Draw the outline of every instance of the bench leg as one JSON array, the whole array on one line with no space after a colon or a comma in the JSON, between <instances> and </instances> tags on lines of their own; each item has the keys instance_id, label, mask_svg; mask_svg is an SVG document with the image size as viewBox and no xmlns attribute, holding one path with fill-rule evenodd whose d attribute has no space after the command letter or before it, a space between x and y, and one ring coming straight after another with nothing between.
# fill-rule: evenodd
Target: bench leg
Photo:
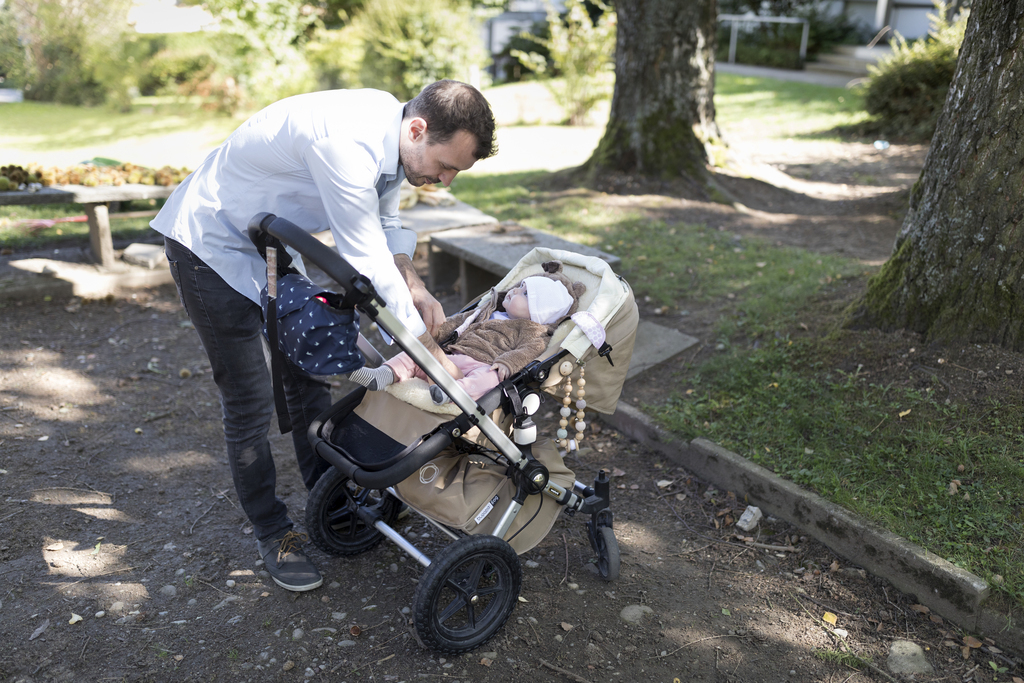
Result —
<instances>
[{"instance_id":1,"label":"bench leg","mask_svg":"<svg viewBox=\"0 0 1024 683\"><path fill-rule=\"evenodd\" d=\"M501 278L488 271L462 259L459 264L459 280L462 305L466 304L498 283Z\"/></svg>"},{"instance_id":2,"label":"bench leg","mask_svg":"<svg viewBox=\"0 0 1024 683\"><path fill-rule=\"evenodd\" d=\"M433 292L450 291L459 279L461 259L445 252L431 245L428 257L430 286Z\"/></svg>"},{"instance_id":3,"label":"bench leg","mask_svg":"<svg viewBox=\"0 0 1024 683\"><path fill-rule=\"evenodd\" d=\"M112 242L112 238L109 221L108 206L104 203L84 204L89 227L91 248L95 257L102 267L112 267L114 263L114 256Z\"/></svg>"}]
</instances>

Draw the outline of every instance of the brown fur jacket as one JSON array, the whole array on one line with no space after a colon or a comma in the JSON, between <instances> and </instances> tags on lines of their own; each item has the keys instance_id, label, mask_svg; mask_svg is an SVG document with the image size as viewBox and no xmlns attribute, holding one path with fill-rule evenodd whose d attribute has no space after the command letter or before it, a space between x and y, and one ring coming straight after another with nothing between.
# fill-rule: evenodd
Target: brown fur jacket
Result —
<instances>
[{"instance_id":1,"label":"brown fur jacket","mask_svg":"<svg viewBox=\"0 0 1024 683\"><path fill-rule=\"evenodd\" d=\"M491 290L490 300L481 308L453 315L444 322L435 338L446 353L467 355L480 362L501 365L507 370L506 376L516 373L540 355L547 346L554 331L563 320L577 312L580 298L587 288L580 282L573 283L561 272L562 264L558 261L550 261L543 264L544 272L538 275L562 282L574 300L567 315L549 326L526 319L491 320L491 315L496 311L504 312L502 305L507 290L501 291ZM454 340L449 339L470 316L474 320Z\"/></svg>"}]
</instances>

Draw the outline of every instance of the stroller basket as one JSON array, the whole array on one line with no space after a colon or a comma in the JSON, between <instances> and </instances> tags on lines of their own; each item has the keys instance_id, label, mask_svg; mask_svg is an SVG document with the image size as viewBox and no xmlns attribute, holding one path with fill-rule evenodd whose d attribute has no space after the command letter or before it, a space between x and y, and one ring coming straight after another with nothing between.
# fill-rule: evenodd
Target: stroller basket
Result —
<instances>
[{"instance_id":1,"label":"stroller basket","mask_svg":"<svg viewBox=\"0 0 1024 683\"><path fill-rule=\"evenodd\" d=\"M341 556L367 552L386 537L426 568L416 590L412 620L421 643L439 652L459 654L483 645L502 628L517 604L523 575L518 555L532 547L546 535L560 512L586 515L587 531L601 577L616 580L621 560L613 529L608 473L601 469L591 486L577 482L550 440L539 436L534 419L546 391L567 407L573 382L583 397L583 366L587 364L586 407L599 412L613 412L629 362L638 318L631 290L604 262L563 251L536 249L521 260L499 287L537 273L545 261L562 260L574 281L586 280L586 337L572 321L558 327L544 354L475 402L378 298L370 280L298 226L270 214L259 214L250 222L249 233L255 245L265 245L269 263L275 260L280 243L292 247L338 283L344 303L380 326L452 400L440 408L410 402L397 391L402 384L416 391L415 379L372 393L363 387L348 394L311 422L307 435L316 453L331 465L314 487L306 504L306 529L312 541L326 553ZM454 540L431 559L395 529L401 500ZM273 293L276 271L268 267L268 310L276 309ZM595 325L602 341L593 342Z\"/></svg>"}]
</instances>

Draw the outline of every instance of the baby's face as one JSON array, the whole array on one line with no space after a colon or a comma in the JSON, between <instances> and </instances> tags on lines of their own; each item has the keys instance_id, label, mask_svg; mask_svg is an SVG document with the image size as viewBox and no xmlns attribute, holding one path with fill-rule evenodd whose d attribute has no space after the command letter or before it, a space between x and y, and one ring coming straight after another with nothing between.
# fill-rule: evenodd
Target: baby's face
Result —
<instances>
[{"instance_id":1,"label":"baby's face","mask_svg":"<svg viewBox=\"0 0 1024 683\"><path fill-rule=\"evenodd\" d=\"M525 283L520 283L517 287L508 291L505 296L503 303L506 312L510 318L519 319L530 319L530 312Z\"/></svg>"}]
</instances>

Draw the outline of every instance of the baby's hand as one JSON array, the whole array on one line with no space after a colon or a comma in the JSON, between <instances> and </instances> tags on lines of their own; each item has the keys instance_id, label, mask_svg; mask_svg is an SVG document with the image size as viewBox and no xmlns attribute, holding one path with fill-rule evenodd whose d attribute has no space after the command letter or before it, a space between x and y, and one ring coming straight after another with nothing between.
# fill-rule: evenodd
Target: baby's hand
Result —
<instances>
[{"instance_id":1,"label":"baby's hand","mask_svg":"<svg viewBox=\"0 0 1024 683\"><path fill-rule=\"evenodd\" d=\"M491 367L492 370L496 371L499 381L503 381L509 376L509 372L507 368L503 365L498 363L494 363Z\"/></svg>"}]
</instances>

